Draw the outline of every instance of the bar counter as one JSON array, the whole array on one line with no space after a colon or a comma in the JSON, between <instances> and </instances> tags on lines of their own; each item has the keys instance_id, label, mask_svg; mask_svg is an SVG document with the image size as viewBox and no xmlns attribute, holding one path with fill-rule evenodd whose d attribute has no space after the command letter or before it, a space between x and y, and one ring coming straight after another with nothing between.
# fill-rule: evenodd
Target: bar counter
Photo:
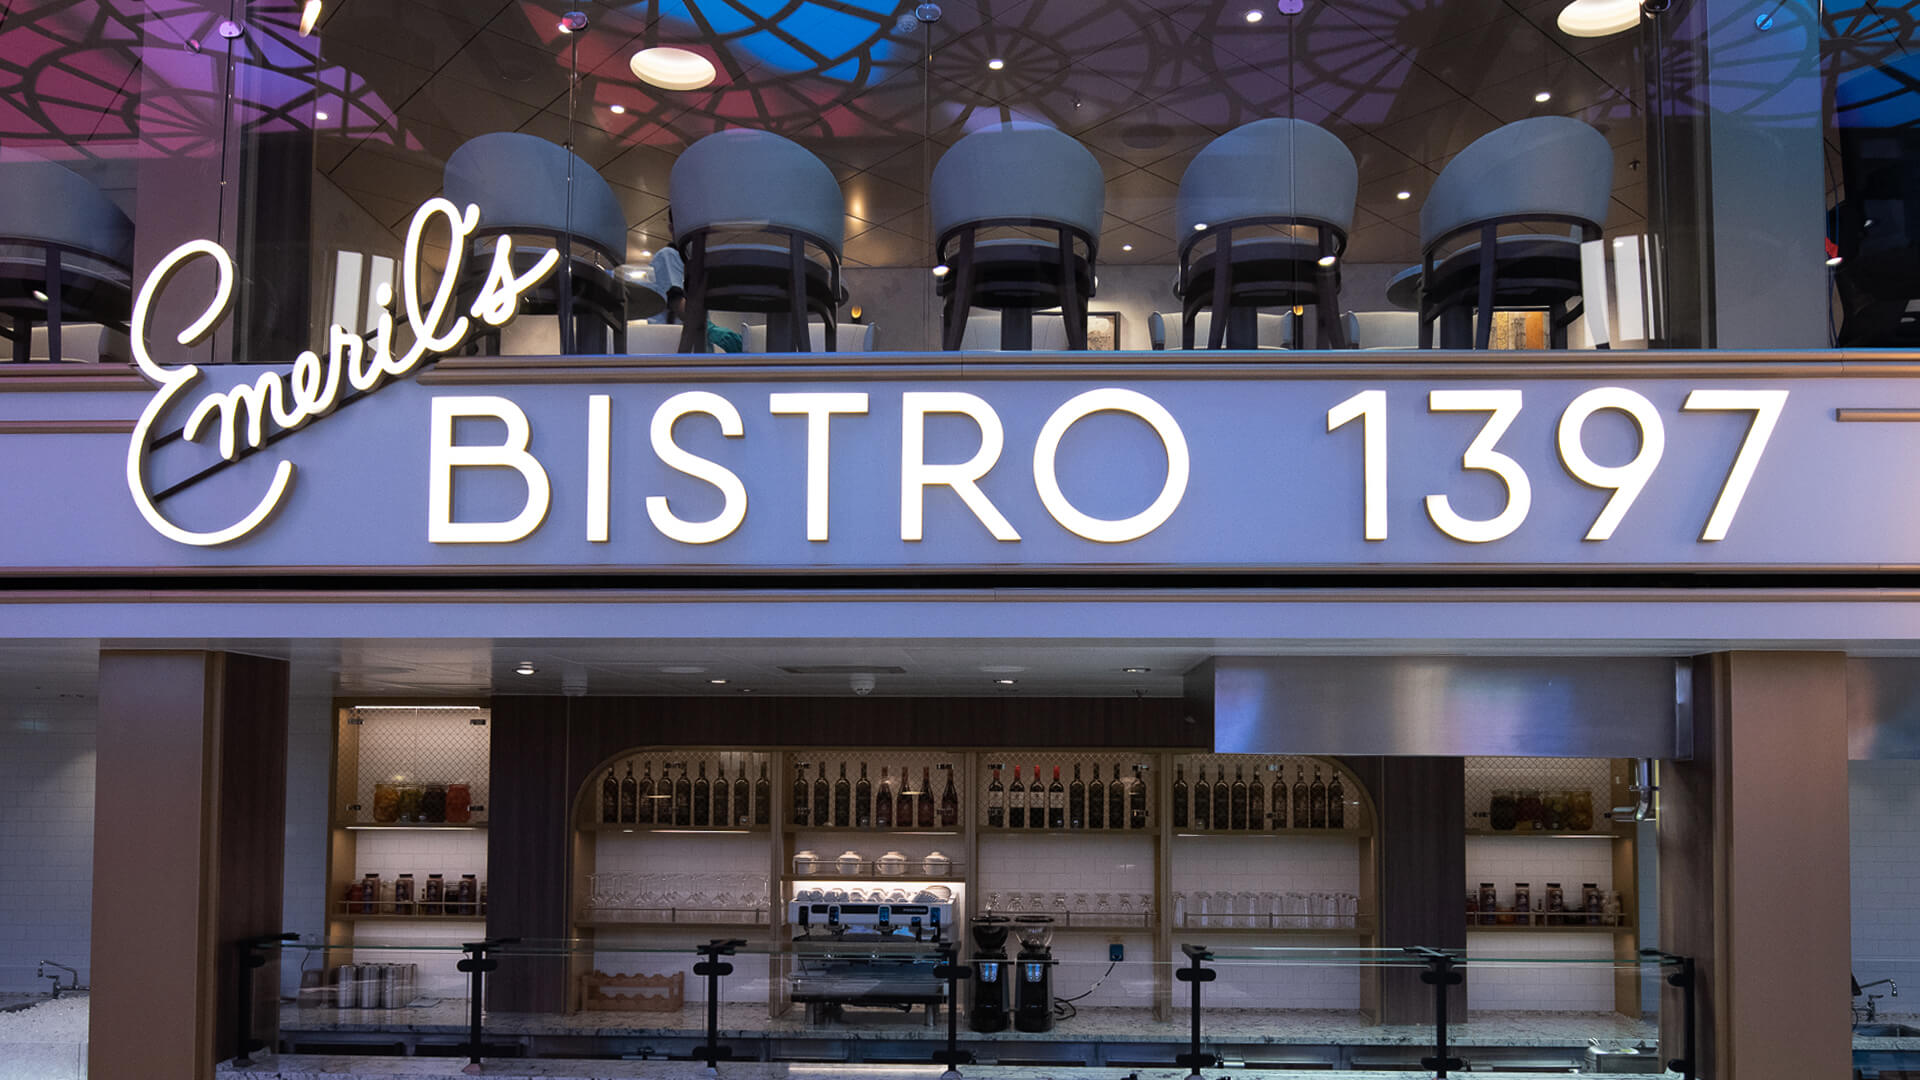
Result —
<instances>
[{"instance_id":1,"label":"bar counter","mask_svg":"<svg viewBox=\"0 0 1920 1080\"><path fill-rule=\"evenodd\" d=\"M308 1055L261 1056L251 1068L222 1063L215 1074L222 1077L254 1077L263 1080L317 1080L321 1078L352 1077L362 1080L406 1080L467 1075L461 1059ZM485 1061L483 1075L501 1080L711 1080L716 1074L699 1061L528 1061L507 1059ZM942 1075L942 1066L805 1064L723 1063L716 1075L742 1080L818 1080L847 1077L859 1080L934 1080ZM982 1080L1063 1080L1076 1077L1145 1080L1186 1080L1190 1072L1174 1068L1116 1071L1115 1067L1065 1068L1054 1066L964 1066L962 1076ZM1232 1076L1249 1080L1325 1080L1332 1075L1347 1080L1406 1080L1407 1071L1354 1071L1233 1069ZM1501 1072L1507 1080L1543 1080L1567 1076L1563 1070L1549 1073Z\"/></svg>"}]
</instances>

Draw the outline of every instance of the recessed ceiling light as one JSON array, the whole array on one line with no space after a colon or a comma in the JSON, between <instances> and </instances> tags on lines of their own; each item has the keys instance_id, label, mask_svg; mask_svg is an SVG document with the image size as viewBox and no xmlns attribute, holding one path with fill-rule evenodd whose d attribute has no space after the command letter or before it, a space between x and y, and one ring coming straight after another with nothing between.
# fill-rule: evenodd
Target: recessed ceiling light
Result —
<instances>
[{"instance_id":1,"label":"recessed ceiling light","mask_svg":"<svg viewBox=\"0 0 1920 1080\"><path fill-rule=\"evenodd\" d=\"M950 268L945 264L936 264L932 269L933 276L938 277L944 277L950 272Z\"/></svg>"},{"instance_id":2,"label":"recessed ceiling light","mask_svg":"<svg viewBox=\"0 0 1920 1080\"><path fill-rule=\"evenodd\" d=\"M330 118L329 114L323 111L316 111L314 115L316 122L324 122L329 120Z\"/></svg>"},{"instance_id":3,"label":"recessed ceiling light","mask_svg":"<svg viewBox=\"0 0 1920 1080\"><path fill-rule=\"evenodd\" d=\"M1193 227L1194 231L1203 231L1209 226L1204 222L1197 222Z\"/></svg>"},{"instance_id":4,"label":"recessed ceiling light","mask_svg":"<svg viewBox=\"0 0 1920 1080\"><path fill-rule=\"evenodd\" d=\"M1263 12L1257 9L1251 9L1245 12L1245 21L1250 24L1259 23L1263 18Z\"/></svg>"},{"instance_id":5,"label":"recessed ceiling light","mask_svg":"<svg viewBox=\"0 0 1920 1080\"><path fill-rule=\"evenodd\" d=\"M1131 666L1122 669L1124 673L1131 674L1144 674L1151 671L1149 667Z\"/></svg>"},{"instance_id":6,"label":"recessed ceiling light","mask_svg":"<svg viewBox=\"0 0 1920 1080\"><path fill-rule=\"evenodd\" d=\"M1603 37L1629 30L1638 25L1642 16L1641 0L1574 0L1562 10L1557 19L1557 25L1562 32L1578 37Z\"/></svg>"},{"instance_id":7,"label":"recessed ceiling light","mask_svg":"<svg viewBox=\"0 0 1920 1080\"><path fill-rule=\"evenodd\" d=\"M516 674L523 676L530 676L536 674L537 668L529 661L521 661L514 670Z\"/></svg>"},{"instance_id":8,"label":"recessed ceiling light","mask_svg":"<svg viewBox=\"0 0 1920 1080\"><path fill-rule=\"evenodd\" d=\"M44 303L49 301L49 295L40 289L33 289L31 294L35 300Z\"/></svg>"},{"instance_id":9,"label":"recessed ceiling light","mask_svg":"<svg viewBox=\"0 0 1920 1080\"><path fill-rule=\"evenodd\" d=\"M627 111L626 106L619 104L614 104L610 107L610 111L615 115L624 115Z\"/></svg>"},{"instance_id":10,"label":"recessed ceiling light","mask_svg":"<svg viewBox=\"0 0 1920 1080\"><path fill-rule=\"evenodd\" d=\"M630 60L630 68L635 76L649 84L663 89L683 91L700 89L713 83L718 73L712 62L702 55L688 50L670 47L653 47L636 52Z\"/></svg>"},{"instance_id":11,"label":"recessed ceiling light","mask_svg":"<svg viewBox=\"0 0 1920 1080\"><path fill-rule=\"evenodd\" d=\"M1401 201L1405 201L1411 199L1411 192L1406 190L1403 190L1396 192L1395 198Z\"/></svg>"},{"instance_id":12,"label":"recessed ceiling light","mask_svg":"<svg viewBox=\"0 0 1920 1080\"><path fill-rule=\"evenodd\" d=\"M1534 95L1534 101L1537 103L1545 103L1551 99L1551 92L1546 90L1541 90Z\"/></svg>"},{"instance_id":13,"label":"recessed ceiling light","mask_svg":"<svg viewBox=\"0 0 1920 1080\"><path fill-rule=\"evenodd\" d=\"M1125 252L1131 252L1134 248L1133 244L1127 243L1122 245L1121 251Z\"/></svg>"},{"instance_id":14,"label":"recessed ceiling light","mask_svg":"<svg viewBox=\"0 0 1920 1080\"><path fill-rule=\"evenodd\" d=\"M729 682L724 678L713 678L708 680L709 683L713 685L725 685Z\"/></svg>"},{"instance_id":15,"label":"recessed ceiling light","mask_svg":"<svg viewBox=\"0 0 1920 1080\"><path fill-rule=\"evenodd\" d=\"M1007 686L1017 685L1017 680L1010 678L1000 678L993 681L998 685Z\"/></svg>"},{"instance_id":16,"label":"recessed ceiling light","mask_svg":"<svg viewBox=\"0 0 1920 1080\"><path fill-rule=\"evenodd\" d=\"M997 71L1001 70L1005 67L1005 63L1004 59L995 57L989 60L987 65L990 70Z\"/></svg>"}]
</instances>

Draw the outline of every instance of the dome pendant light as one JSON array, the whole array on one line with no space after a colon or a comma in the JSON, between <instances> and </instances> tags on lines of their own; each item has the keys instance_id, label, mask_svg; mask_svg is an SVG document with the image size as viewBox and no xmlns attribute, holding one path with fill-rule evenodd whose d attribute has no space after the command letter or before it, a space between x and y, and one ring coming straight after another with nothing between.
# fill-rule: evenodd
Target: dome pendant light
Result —
<instances>
[{"instance_id":1,"label":"dome pendant light","mask_svg":"<svg viewBox=\"0 0 1920 1080\"><path fill-rule=\"evenodd\" d=\"M1573 0L1558 14L1557 25L1561 31L1574 37L1603 37L1633 29L1639 23L1642 12L1639 0Z\"/></svg>"}]
</instances>

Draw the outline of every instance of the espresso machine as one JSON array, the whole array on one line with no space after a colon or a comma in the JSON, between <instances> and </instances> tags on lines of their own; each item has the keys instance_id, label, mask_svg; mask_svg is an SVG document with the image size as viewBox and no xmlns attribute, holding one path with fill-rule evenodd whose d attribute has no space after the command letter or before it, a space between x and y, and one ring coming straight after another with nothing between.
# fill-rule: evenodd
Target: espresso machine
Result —
<instances>
[{"instance_id":1,"label":"espresso machine","mask_svg":"<svg viewBox=\"0 0 1920 1080\"><path fill-rule=\"evenodd\" d=\"M974 951L971 963L973 973L972 1002L969 1014L969 1026L973 1031L987 1033L1003 1031L1008 1027L1011 1015L1008 966L1005 945L1012 927L1008 917L990 914L976 917L971 924Z\"/></svg>"},{"instance_id":2,"label":"espresso machine","mask_svg":"<svg viewBox=\"0 0 1920 1080\"><path fill-rule=\"evenodd\" d=\"M1046 1032L1052 1029L1054 1021L1054 998L1052 982L1052 960L1050 946L1053 930L1052 919L1042 914L1017 917L1014 928L1021 942L1016 961L1017 974L1014 987L1014 1027L1021 1032Z\"/></svg>"}]
</instances>

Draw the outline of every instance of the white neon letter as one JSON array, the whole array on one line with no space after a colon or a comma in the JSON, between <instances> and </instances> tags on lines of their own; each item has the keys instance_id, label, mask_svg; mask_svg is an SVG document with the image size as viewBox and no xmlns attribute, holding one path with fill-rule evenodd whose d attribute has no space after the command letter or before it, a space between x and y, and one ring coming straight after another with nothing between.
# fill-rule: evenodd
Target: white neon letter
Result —
<instances>
[{"instance_id":1,"label":"white neon letter","mask_svg":"<svg viewBox=\"0 0 1920 1080\"><path fill-rule=\"evenodd\" d=\"M530 425L525 414L515 403L501 396L436 396L432 402L430 448L429 541L433 543L511 543L527 537L544 521L552 496L547 473L537 459L529 453ZM528 495L522 510L511 520L492 522L457 522L452 519L453 469L467 467L502 467L517 470L527 483ZM505 442L493 445L456 445L453 438L456 418L481 417L501 420L508 427Z\"/></svg>"},{"instance_id":2,"label":"white neon letter","mask_svg":"<svg viewBox=\"0 0 1920 1080\"><path fill-rule=\"evenodd\" d=\"M1530 480L1518 461L1493 449L1523 408L1521 390L1486 389L1482 390L1431 390L1429 411L1484 411L1493 414L1462 455L1463 469L1490 471L1500 478L1508 490L1508 505L1494 518L1479 520L1464 518L1452 509L1447 495L1429 494L1424 502L1430 517L1442 532L1458 540L1475 543L1491 542L1509 535L1523 523L1530 509L1531 495Z\"/></svg>"},{"instance_id":3,"label":"white neon letter","mask_svg":"<svg viewBox=\"0 0 1920 1080\"><path fill-rule=\"evenodd\" d=\"M1382 541L1388 538L1387 505L1387 423L1385 390L1364 390L1329 409L1327 415L1327 430L1331 433L1357 418L1362 421L1363 457L1363 536L1366 541Z\"/></svg>"},{"instance_id":4,"label":"white neon letter","mask_svg":"<svg viewBox=\"0 0 1920 1080\"><path fill-rule=\"evenodd\" d=\"M1720 541L1725 539L1789 396L1788 390L1697 389L1692 391L1683 405L1685 411L1752 411L1754 417L1701 536L1701 541Z\"/></svg>"},{"instance_id":5,"label":"white neon letter","mask_svg":"<svg viewBox=\"0 0 1920 1080\"><path fill-rule=\"evenodd\" d=\"M868 411L868 395L863 392L839 393L774 393L769 396L769 411L775 415L804 415L808 418L806 480L807 520L807 540L824 542L829 538L830 478L830 419L833 414L865 415Z\"/></svg>"},{"instance_id":6,"label":"white neon letter","mask_svg":"<svg viewBox=\"0 0 1920 1080\"><path fill-rule=\"evenodd\" d=\"M994 466L1003 447L1004 431L996 412L982 398L967 392L908 392L902 394L901 538L910 541L922 540L924 487L935 485L949 486L998 541L1018 541L1020 536L976 484ZM981 445L973 457L965 463L931 465L924 462L925 417L930 413L955 413L970 416L981 429Z\"/></svg>"},{"instance_id":7,"label":"white neon letter","mask_svg":"<svg viewBox=\"0 0 1920 1080\"><path fill-rule=\"evenodd\" d=\"M1556 438L1561 459L1568 472L1581 482L1597 488L1611 488L1615 491L1586 534L1586 540L1603 541L1610 537L1648 482L1664 454L1664 427L1656 408L1645 396L1618 386L1592 389L1578 396L1562 415ZM1623 412L1634 421L1640 434L1641 447L1631 460L1619 466L1604 466L1594 462L1585 450L1582 439L1584 424L1593 413L1607 409Z\"/></svg>"},{"instance_id":8,"label":"white neon letter","mask_svg":"<svg viewBox=\"0 0 1920 1080\"><path fill-rule=\"evenodd\" d=\"M1046 421L1036 441L1033 463L1034 482L1043 504L1058 523L1070 531L1089 540L1108 543L1127 542L1147 535L1166 521L1180 504L1189 479L1190 455L1184 435L1172 415L1156 401L1139 392L1122 388L1101 388L1081 393L1060 406ZM1074 508L1058 485L1055 457L1064 434L1078 420L1100 411L1125 412L1143 419L1160 438L1167 458L1167 473L1160 493L1148 508L1128 519L1112 520L1093 517Z\"/></svg>"},{"instance_id":9,"label":"white neon letter","mask_svg":"<svg viewBox=\"0 0 1920 1080\"><path fill-rule=\"evenodd\" d=\"M606 542L609 538L610 460L610 395L595 394L588 397L587 462L587 491L588 499L586 529L588 542Z\"/></svg>"},{"instance_id":10,"label":"white neon letter","mask_svg":"<svg viewBox=\"0 0 1920 1080\"><path fill-rule=\"evenodd\" d=\"M744 436L742 418L729 400L707 391L689 391L673 395L660 405L653 417L650 431L652 447L657 457L669 467L712 484L724 495L721 512L705 522L687 522L672 513L664 496L648 496L644 504L655 527L666 537L687 544L704 544L724 539L740 526L747 511L747 493L738 476L721 465L683 450L673 442L672 430L679 417L691 413L704 413L717 418L723 435L732 439Z\"/></svg>"},{"instance_id":11,"label":"white neon letter","mask_svg":"<svg viewBox=\"0 0 1920 1080\"><path fill-rule=\"evenodd\" d=\"M524 275L515 276L513 272L511 238L504 235L497 239L490 271L480 292L471 306L471 314L492 326L501 326L514 317L522 294L552 271L560 259L557 250L549 248Z\"/></svg>"}]
</instances>

